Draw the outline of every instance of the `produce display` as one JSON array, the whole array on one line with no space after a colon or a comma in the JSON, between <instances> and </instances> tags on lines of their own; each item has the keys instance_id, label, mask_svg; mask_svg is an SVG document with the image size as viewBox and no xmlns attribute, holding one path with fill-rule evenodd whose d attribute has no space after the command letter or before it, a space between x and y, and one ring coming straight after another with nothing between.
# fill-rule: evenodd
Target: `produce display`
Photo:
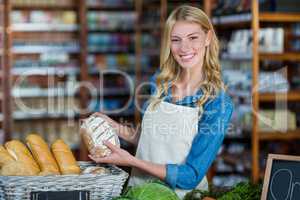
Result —
<instances>
[{"instance_id":1,"label":"produce display","mask_svg":"<svg viewBox=\"0 0 300 200\"><path fill-rule=\"evenodd\" d=\"M111 152L109 148L103 144L104 141L108 141L113 144L119 146L120 146L120 142L117 135L115 131L109 123L104 119L100 117L95 115L91 115L90 117L84 120L82 124L80 129L80 133L82 137L84 142L88 149L90 153L95 154L95 155L100 157L104 157L110 154Z\"/></svg>"},{"instance_id":2,"label":"produce display","mask_svg":"<svg viewBox=\"0 0 300 200\"><path fill-rule=\"evenodd\" d=\"M177 196L175 192L165 185L161 183L157 182L150 182L141 185L130 187L123 195L119 197L114 199L115 200L179 200L181 199Z\"/></svg>"},{"instance_id":3,"label":"produce display","mask_svg":"<svg viewBox=\"0 0 300 200\"><path fill-rule=\"evenodd\" d=\"M262 185L260 184L255 184L257 185L247 182L241 182L236 185L236 186L229 190L220 190L212 189L209 191L194 190L186 194L186 195L183 200L206 200L210 199L225 200L260 200L262 189Z\"/></svg>"}]
</instances>

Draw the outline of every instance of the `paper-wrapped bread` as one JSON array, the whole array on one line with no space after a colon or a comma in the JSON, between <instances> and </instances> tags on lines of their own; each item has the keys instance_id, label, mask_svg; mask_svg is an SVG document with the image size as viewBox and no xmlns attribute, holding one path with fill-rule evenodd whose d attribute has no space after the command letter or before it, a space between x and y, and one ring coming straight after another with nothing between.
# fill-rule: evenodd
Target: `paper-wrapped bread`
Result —
<instances>
[{"instance_id":1,"label":"paper-wrapped bread","mask_svg":"<svg viewBox=\"0 0 300 200\"><path fill-rule=\"evenodd\" d=\"M63 175L70 174L80 174L80 167L79 167L73 154L69 147L63 140L59 139L52 144L51 149L58 164L60 170Z\"/></svg>"},{"instance_id":2,"label":"paper-wrapped bread","mask_svg":"<svg viewBox=\"0 0 300 200\"><path fill-rule=\"evenodd\" d=\"M81 135L90 153L92 153L100 157L104 157L110 154L111 152L109 148L103 144L103 141L108 141L113 144L119 146L120 146L120 144L118 136L115 131L112 127L106 120L99 116L92 115L88 118L83 120L81 125L80 132Z\"/></svg>"},{"instance_id":3,"label":"paper-wrapped bread","mask_svg":"<svg viewBox=\"0 0 300 200\"><path fill-rule=\"evenodd\" d=\"M37 175L40 171L40 169L30 152L25 145L21 142L17 140L13 140L6 143L5 142L5 146L10 155L14 158L15 162L16 163L12 162L8 163L11 165L4 165L2 168L1 173L4 174L19 175L26 176ZM16 167L14 169L13 165L14 166ZM14 172L17 171L17 173Z\"/></svg>"},{"instance_id":4,"label":"paper-wrapped bread","mask_svg":"<svg viewBox=\"0 0 300 200\"><path fill-rule=\"evenodd\" d=\"M110 172L109 170L103 167L97 166L92 166L88 167L82 171L82 174L99 174L97 175L102 174L109 174Z\"/></svg>"},{"instance_id":5,"label":"paper-wrapped bread","mask_svg":"<svg viewBox=\"0 0 300 200\"><path fill-rule=\"evenodd\" d=\"M38 175L58 175L60 174L58 166L47 144L43 139L42 137L36 134L31 134L26 137L26 139L27 145L30 149L33 155L33 156L39 165L42 172Z\"/></svg>"}]
</instances>

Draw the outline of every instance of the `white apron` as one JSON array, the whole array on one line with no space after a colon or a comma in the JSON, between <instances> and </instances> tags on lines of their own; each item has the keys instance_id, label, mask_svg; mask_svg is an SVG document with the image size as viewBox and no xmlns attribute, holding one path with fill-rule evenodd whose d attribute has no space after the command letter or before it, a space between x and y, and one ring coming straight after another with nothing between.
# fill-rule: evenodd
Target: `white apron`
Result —
<instances>
[{"instance_id":1,"label":"white apron","mask_svg":"<svg viewBox=\"0 0 300 200\"><path fill-rule=\"evenodd\" d=\"M185 106L182 106L162 101L152 110L149 105L143 117L141 130L141 134L138 145L136 155L137 158L159 164L183 164L192 146L192 142L198 131L199 109ZM129 185L138 185L155 178L136 168L133 168L131 174ZM197 189L208 190L208 184L205 176L197 187ZM174 189L181 199L189 190Z\"/></svg>"}]
</instances>

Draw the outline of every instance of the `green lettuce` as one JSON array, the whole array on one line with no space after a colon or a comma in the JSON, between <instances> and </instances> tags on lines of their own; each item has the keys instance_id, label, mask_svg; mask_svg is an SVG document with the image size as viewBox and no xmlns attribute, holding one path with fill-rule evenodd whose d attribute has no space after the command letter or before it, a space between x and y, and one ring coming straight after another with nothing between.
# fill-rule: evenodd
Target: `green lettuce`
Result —
<instances>
[{"instance_id":1,"label":"green lettuce","mask_svg":"<svg viewBox=\"0 0 300 200\"><path fill-rule=\"evenodd\" d=\"M120 197L113 199L116 200L180 200L178 196L177 196L175 192L165 185L157 182L150 182L141 185L130 187L125 193L125 194Z\"/></svg>"}]
</instances>

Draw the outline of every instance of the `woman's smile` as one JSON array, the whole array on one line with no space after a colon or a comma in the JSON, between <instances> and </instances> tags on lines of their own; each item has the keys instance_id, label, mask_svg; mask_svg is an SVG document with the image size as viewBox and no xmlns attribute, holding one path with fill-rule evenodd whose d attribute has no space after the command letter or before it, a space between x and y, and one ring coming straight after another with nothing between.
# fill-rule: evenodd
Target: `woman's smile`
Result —
<instances>
[{"instance_id":1,"label":"woman's smile","mask_svg":"<svg viewBox=\"0 0 300 200\"><path fill-rule=\"evenodd\" d=\"M181 54L180 57L183 63L184 62L189 62L194 58L196 54L194 53L188 53L186 54Z\"/></svg>"}]
</instances>

